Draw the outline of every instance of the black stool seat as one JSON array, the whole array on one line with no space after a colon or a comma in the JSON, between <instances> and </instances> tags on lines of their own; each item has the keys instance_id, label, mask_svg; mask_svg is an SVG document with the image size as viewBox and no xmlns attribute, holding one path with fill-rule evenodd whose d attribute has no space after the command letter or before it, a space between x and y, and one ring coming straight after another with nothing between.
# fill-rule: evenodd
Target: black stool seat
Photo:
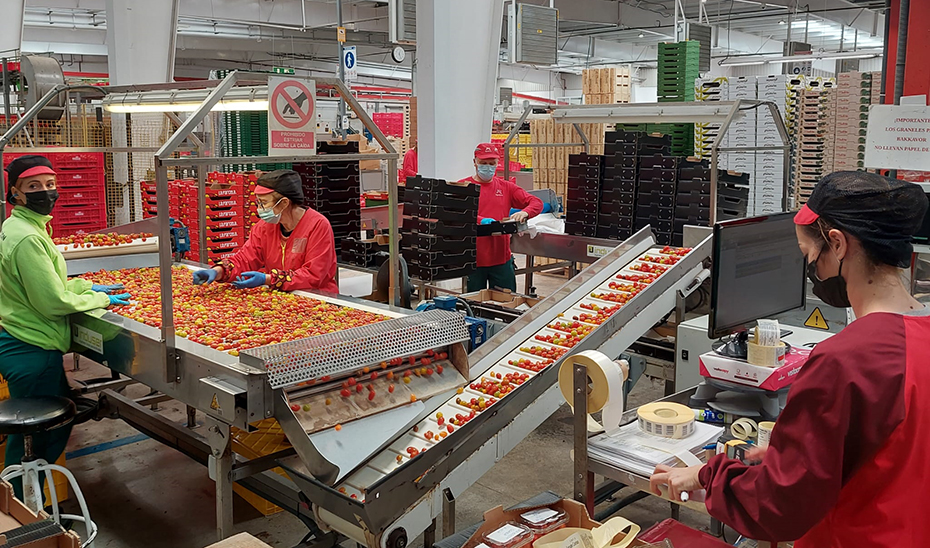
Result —
<instances>
[{"instance_id":1,"label":"black stool seat","mask_svg":"<svg viewBox=\"0 0 930 548\"><path fill-rule=\"evenodd\" d=\"M69 399L61 397L30 397L26 398L17 398L0 401L0 434L7 435L13 435L17 434L30 435L62 426L70 422L76 414L75 404Z\"/></svg>"}]
</instances>

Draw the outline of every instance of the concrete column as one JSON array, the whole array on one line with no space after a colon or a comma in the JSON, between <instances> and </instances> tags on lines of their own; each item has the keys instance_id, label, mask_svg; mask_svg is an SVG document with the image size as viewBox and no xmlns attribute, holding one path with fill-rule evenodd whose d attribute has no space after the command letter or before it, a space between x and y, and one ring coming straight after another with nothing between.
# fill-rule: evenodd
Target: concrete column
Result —
<instances>
[{"instance_id":1,"label":"concrete column","mask_svg":"<svg viewBox=\"0 0 930 548\"><path fill-rule=\"evenodd\" d=\"M911 0L909 6L906 67L905 68L903 96L916 95L925 95L930 93L930 64L922 61L930 44L930 2L919 0ZM886 15L889 19L887 59L887 73L883 83L886 99L884 104L893 104L895 76L895 67L897 52L898 26L900 0L892 0L890 9Z\"/></svg>"},{"instance_id":2,"label":"concrete column","mask_svg":"<svg viewBox=\"0 0 930 548\"><path fill-rule=\"evenodd\" d=\"M501 34L503 23L503 0L432 0L417 3L417 78L419 170L425 176L456 180L474 174L472 160L475 146L490 139L491 123L498 70Z\"/></svg>"},{"instance_id":3,"label":"concrete column","mask_svg":"<svg viewBox=\"0 0 930 548\"><path fill-rule=\"evenodd\" d=\"M106 0L108 63L109 80L111 85L164 83L173 81L174 71L179 0ZM107 192L114 192L116 188L123 188L123 205L117 212L117 225L131 221L130 209L136 209L135 220L141 220L141 207L138 184L154 167L152 153L132 153L132 172L130 173L130 154L116 152L113 156L113 185ZM137 146L158 147L163 141L167 123L164 114L132 114L132 136L127 136L126 115L113 113L110 118L114 147Z\"/></svg>"},{"instance_id":4,"label":"concrete column","mask_svg":"<svg viewBox=\"0 0 930 548\"><path fill-rule=\"evenodd\" d=\"M21 49L23 30L24 10L25 0L4 0L0 6L0 56L10 57L14 57L17 50Z\"/></svg>"}]
</instances>

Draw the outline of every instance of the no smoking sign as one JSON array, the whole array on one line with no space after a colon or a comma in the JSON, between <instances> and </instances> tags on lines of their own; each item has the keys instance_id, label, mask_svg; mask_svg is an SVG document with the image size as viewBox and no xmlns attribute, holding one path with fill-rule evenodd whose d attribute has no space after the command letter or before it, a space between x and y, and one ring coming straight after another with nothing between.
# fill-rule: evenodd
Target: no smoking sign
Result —
<instances>
[{"instance_id":1,"label":"no smoking sign","mask_svg":"<svg viewBox=\"0 0 930 548\"><path fill-rule=\"evenodd\" d=\"M298 151L303 154L315 154L316 111L315 106L315 81L308 79L269 77L269 114L268 118L269 138L269 155L273 156L292 155Z\"/></svg>"}]
</instances>

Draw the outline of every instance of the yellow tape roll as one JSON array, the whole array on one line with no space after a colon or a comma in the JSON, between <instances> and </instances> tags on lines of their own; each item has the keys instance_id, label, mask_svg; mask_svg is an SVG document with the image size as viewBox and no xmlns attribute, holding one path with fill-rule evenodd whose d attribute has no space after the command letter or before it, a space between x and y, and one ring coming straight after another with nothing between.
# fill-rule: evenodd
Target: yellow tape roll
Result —
<instances>
[{"instance_id":1,"label":"yellow tape roll","mask_svg":"<svg viewBox=\"0 0 930 548\"><path fill-rule=\"evenodd\" d=\"M586 350L565 359L559 370L559 386L565 400L573 407L574 398L572 393L574 364L579 363L586 366L589 383L589 390L587 398L587 409L589 414L603 410L602 419L604 423L603 429L609 433L618 429L623 413L623 387L624 377L621 367L601 353L593 350ZM601 426L588 415L588 431L601 431Z\"/></svg>"},{"instance_id":2,"label":"yellow tape roll","mask_svg":"<svg viewBox=\"0 0 930 548\"><path fill-rule=\"evenodd\" d=\"M757 436L758 426L756 422L751 419L743 417L737 420L731 426L731 434L736 438L742 440L747 440Z\"/></svg>"},{"instance_id":3,"label":"yellow tape roll","mask_svg":"<svg viewBox=\"0 0 930 548\"><path fill-rule=\"evenodd\" d=\"M686 437L692 434L695 428L694 411L688 407L674 402L651 402L637 409L639 425L644 432L662 437L678 439Z\"/></svg>"}]
</instances>

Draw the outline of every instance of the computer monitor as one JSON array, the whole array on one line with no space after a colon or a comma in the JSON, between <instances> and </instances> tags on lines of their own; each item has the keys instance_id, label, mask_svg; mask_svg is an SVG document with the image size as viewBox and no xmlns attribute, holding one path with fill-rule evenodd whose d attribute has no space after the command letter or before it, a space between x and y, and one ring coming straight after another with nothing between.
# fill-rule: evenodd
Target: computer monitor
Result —
<instances>
[{"instance_id":1,"label":"computer monitor","mask_svg":"<svg viewBox=\"0 0 930 548\"><path fill-rule=\"evenodd\" d=\"M793 219L795 213L779 213L716 223L713 230L711 309L708 327L708 337L714 340L733 333L743 333L741 338L744 344L747 329L757 320L767 318L805 305L806 276L806 259L799 249Z\"/></svg>"}]
</instances>

